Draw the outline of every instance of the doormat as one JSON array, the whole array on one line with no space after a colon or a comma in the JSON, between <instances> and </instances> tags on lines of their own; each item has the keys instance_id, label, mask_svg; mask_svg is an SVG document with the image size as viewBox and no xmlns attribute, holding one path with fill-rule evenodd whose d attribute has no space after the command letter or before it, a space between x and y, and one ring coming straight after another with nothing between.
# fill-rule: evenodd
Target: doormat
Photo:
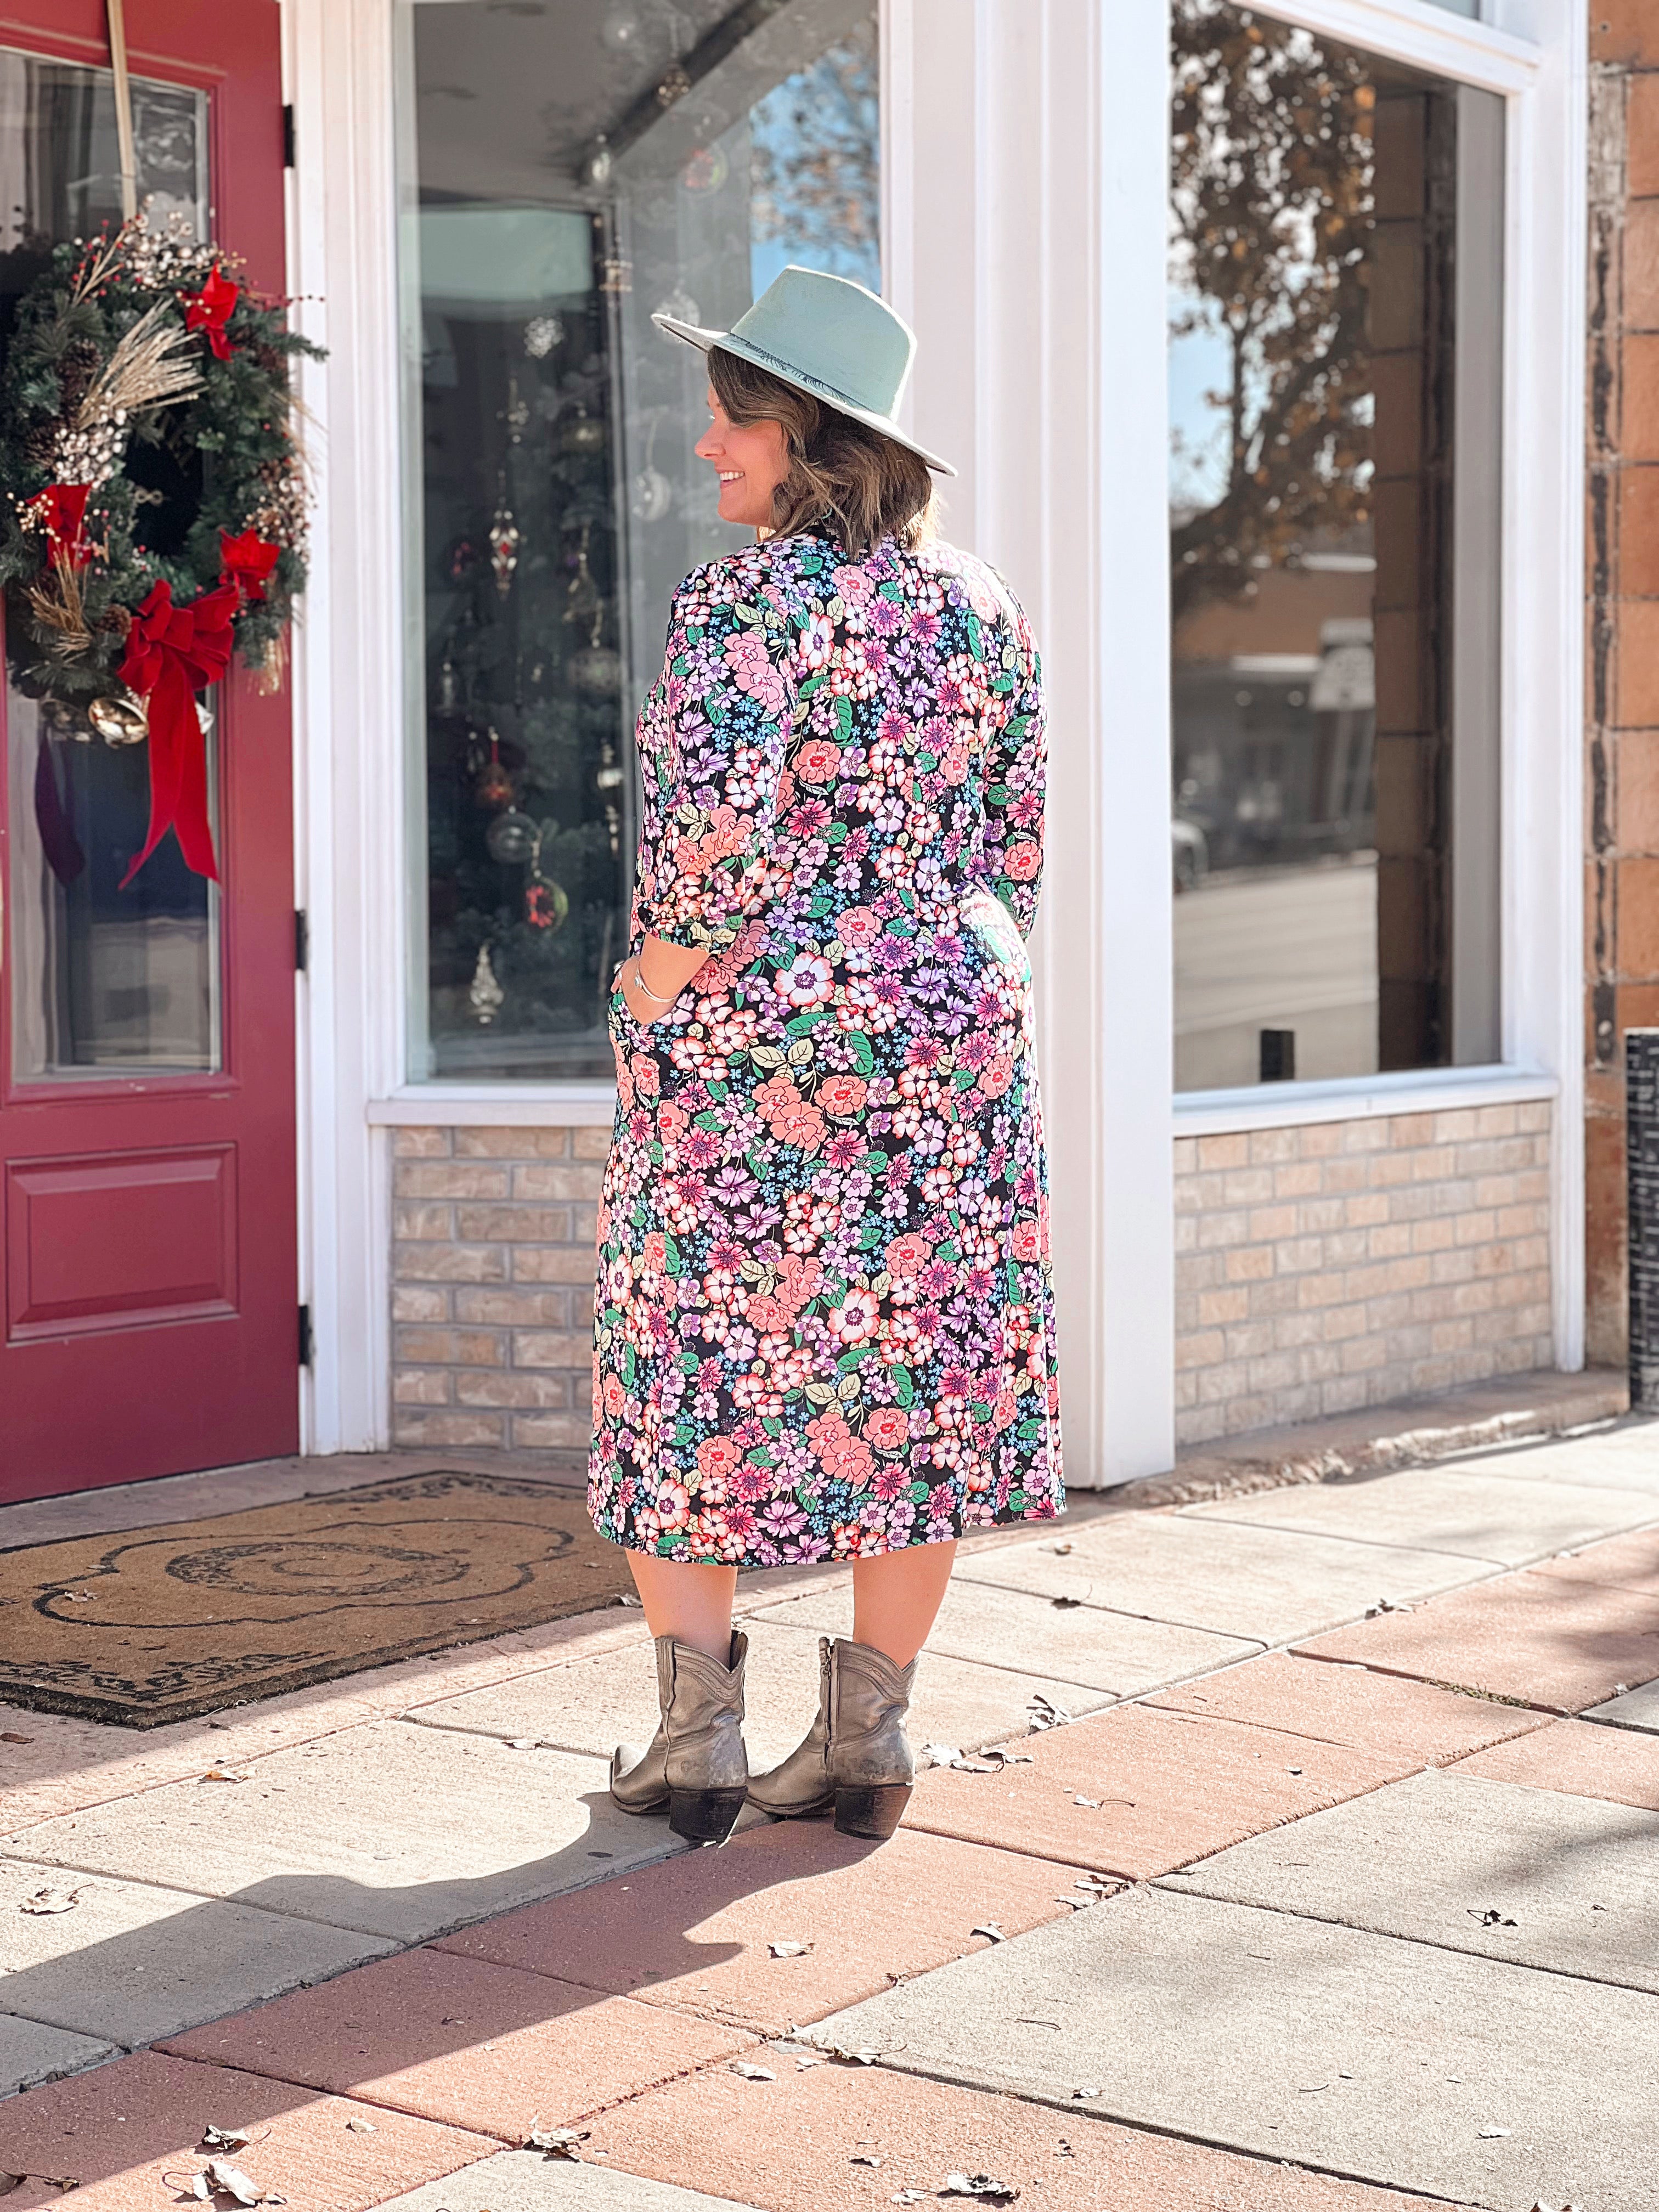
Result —
<instances>
[{"instance_id":1,"label":"doormat","mask_svg":"<svg viewBox=\"0 0 1659 2212\"><path fill-rule=\"evenodd\" d=\"M633 1589L623 1551L597 1535L580 1501L548 1484L477 1473L439 1471L191 1522L0 1552L0 1701L139 1729L196 1717L310 1684L586 1612Z\"/></svg>"}]
</instances>

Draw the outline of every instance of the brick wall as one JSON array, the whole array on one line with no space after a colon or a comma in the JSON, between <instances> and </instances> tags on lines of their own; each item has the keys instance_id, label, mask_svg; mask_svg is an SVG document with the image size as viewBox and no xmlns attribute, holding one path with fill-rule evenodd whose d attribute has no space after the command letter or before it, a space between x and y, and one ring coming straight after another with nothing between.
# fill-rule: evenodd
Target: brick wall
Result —
<instances>
[{"instance_id":1,"label":"brick wall","mask_svg":"<svg viewBox=\"0 0 1659 2212\"><path fill-rule=\"evenodd\" d=\"M1587 836L1586 1048L1587 1052L1587 1351L1591 1362L1621 1364L1626 1356L1626 1214L1622 1060L1626 1029L1659 1024L1659 8L1650 0L1591 0L1589 498L1589 676L1586 719Z\"/></svg>"},{"instance_id":2,"label":"brick wall","mask_svg":"<svg viewBox=\"0 0 1659 2212\"><path fill-rule=\"evenodd\" d=\"M1552 1364L1548 1219L1549 1106L1541 1103L1468 1109L1176 1140L1177 1439L1184 1444L1351 1410Z\"/></svg>"},{"instance_id":3,"label":"brick wall","mask_svg":"<svg viewBox=\"0 0 1659 2212\"><path fill-rule=\"evenodd\" d=\"M406 1446L586 1450L591 1431L592 1307L597 1204L610 1128L419 1127L394 1132L393 1442Z\"/></svg>"}]
</instances>

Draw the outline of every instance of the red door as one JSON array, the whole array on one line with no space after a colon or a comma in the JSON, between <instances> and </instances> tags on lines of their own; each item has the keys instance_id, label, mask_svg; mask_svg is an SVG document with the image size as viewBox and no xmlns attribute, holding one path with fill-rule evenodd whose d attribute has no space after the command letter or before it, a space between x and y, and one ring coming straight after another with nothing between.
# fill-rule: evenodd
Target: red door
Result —
<instances>
[{"instance_id":1,"label":"red door","mask_svg":"<svg viewBox=\"0 0 1659 2212\"><path fill-rule=\"evenodd\" d=\"M113 748L50 720L7 686L0 775L0 1208L5 1274L0 1366L0 1503L293 1452L298 1445L294 952L289 713L287 696L262 696L240 670L210 698L221 892L188 873L171 836L125 893L118 884L146 820L146 747ZM256 289L283 293L283 157L276 0L126 0L139 195L157 214L180 209L245 259ZM27 280L32 240L87 235L119 216L118 159L103 0L0 0L1 295Z\"/></svg>"}]
</instances>

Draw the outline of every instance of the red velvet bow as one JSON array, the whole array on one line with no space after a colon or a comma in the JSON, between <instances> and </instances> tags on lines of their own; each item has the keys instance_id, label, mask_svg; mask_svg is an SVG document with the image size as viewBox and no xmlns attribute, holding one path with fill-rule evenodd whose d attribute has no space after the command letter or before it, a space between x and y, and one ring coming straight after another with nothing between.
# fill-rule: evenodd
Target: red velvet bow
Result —
<instances>
[{"instance_id":1,"label":"red velvet bow","mask_svg":"<svg viewBox=\"0 0 1659 2212\"><path fill-rule=\"evenodd\" d=\"M222 579L236 582L242 597L250 601L265 599L266 586L280 554L279 547L262 539L252 526L235 538L222 530Z\"/></svg>"},{"instance_id":2,"label":"red velvet bow","mask_svg":"<svg viewBox=\"0 0 1659 2212\"><path fill-rule=\"evenodd\" d=\"M187 331L204 331L213 354L220 360L228 360L233 350L224 328L240 297L240 289L216 264L199 292L181 295Z\"/></svg>"},{"instance_id":3,"label":"red velvet bow","mask_svg":"<svg viewBox=\"0 0 1659 2212\"><path fill-rule=\"evenodd\" d=\"M172 827L187 865L199 875L218 880L209 816L205 751L194 694L224 674L233 647L232 622L240 601L237 585L225 580L185 607L174 607L170 584L158 581L136 613L118 675L131 691L149 698L150 790L149 824L145 844L127 871L120 887L125 889Z\"/></svg>"},{"instance_id":4,"label":"red velvet bow","mask_svg":"<svg viewBox=\"0 0 1659 2212\"><path fill-rule=\"evenodd\" d=\"M54 483L40 494L29 510L46 535L50 558L54 562L64 561L76 570L87 566L94 556L94 549L84 538L85 512L91 487L85 484Z\"/></svg>"}]
</instances>

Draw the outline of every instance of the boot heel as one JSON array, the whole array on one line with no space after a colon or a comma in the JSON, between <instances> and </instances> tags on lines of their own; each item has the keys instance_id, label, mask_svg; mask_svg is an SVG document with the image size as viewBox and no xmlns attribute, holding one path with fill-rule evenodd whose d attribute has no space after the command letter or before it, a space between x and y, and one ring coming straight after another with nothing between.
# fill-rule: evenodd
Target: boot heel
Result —
<instances>
[{"instance_id":1,"label":"boot heel","mask_svg":"<svg viewBox=\"0 0 1659 2212\"><path fill-rule=\"evenodd\" d=\"M672 1831L690 1843L721 1844L727 1839L744 1808L747 1795L745 1788L731 1789L670 1788L669 1796L669 1825Z\"/></svg>"},{"instance_id":2,"label":"boot heel","mask_svg":"<svg viewBox=\"0 0 1659 2212\"><path fill-rule=\"evenodd\" d=\"M912 1793L911 1785L896 1784L885 1785L845 1786L836 1789L834 1826L839 1833L867 1839L887 1840L896 1832Z\"/></svg>"}]
</instances>

